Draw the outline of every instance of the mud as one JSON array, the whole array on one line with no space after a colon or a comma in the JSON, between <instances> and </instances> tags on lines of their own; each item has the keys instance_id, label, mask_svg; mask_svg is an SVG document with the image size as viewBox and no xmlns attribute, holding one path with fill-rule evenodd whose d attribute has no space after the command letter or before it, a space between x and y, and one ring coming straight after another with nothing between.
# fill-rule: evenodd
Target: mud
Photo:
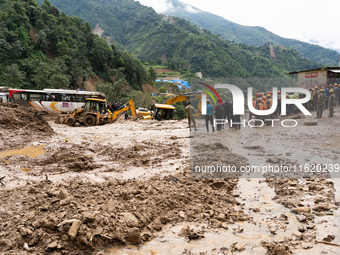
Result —
<instances>
[{"instance_id":1,"label":"mud","mask_svg":"<svg viewBox=\"0 0 340 255\"><path fill-rule=\"evenodd\" d=\"M26 243L33 254L37 254L54 250L69 254L86 254L116 246L120 244L139 244L152 239L154 231L160 231L166 223L195 222L219 224L230 221L243 221L248 219L241 211L235 211L233 207L238 203L229 193L237 186L237 180L220 180L221 185L217 189L212 180L200 180L189 178L188 174L180 174L175 176L153 177L147 180L121 180L113 179L100 183L93 184L74 179L63 183L57 184L47 180L36 182L30 181L26 186L2 191L0 197L2 202L0 215L2 235L0 249L3 254L14 254L23 248ZM224 214L222 218L216 210L223 210ZM194 233L183 233L192 238ZM72 229L76 222L77 226Z\"/></svg>"},{"instance_id":2,"label":"mud","mask_svg":"<svg viewBox=\"0 0 340 255\"><path fill-rule=\"evenodd\" d=\"M2 116L0 127L10 139L0 152L0 254L102 254L321 254L340 254L340 248L317 242L322 241L340 244L339 236L340 212L338 207L340 199L340 180L330 173L325 175L300 173L292 176L267 174L239 174L226 179L223 175L205 176L210 178L192 178L190 171L190 155L203 165L215 162L237 166L254 165L287 165L302 166L308 163L339 163L340 148L338 143L340 136L336 132L340 115L336 112L334 119L320 118L317 126L304 126L305 118L293 117L300 123L297 129L287 131L283 127L256 129L245 127L240 130L226 129L213 133L206 133L204 121L197 121L199 132L189 133L186 120L178 121L125 121L122 116L115 124L95 127L57 125L51 118L47 123L43 118L19 109L23 116L9 121ZM40 121L50 126L51 130L32 129L27 123ZM16 111L18 107L7 107L7 111ZM197 151L196 155L191 153L192 147Z\"/></svg>"},{"instance_id":3,"label":"mud","mask_svg":"<svg viewBox=\"0 0 340 255\"><path fill-rule=\"evenodd\" d=\"M32 109L28 110L24 107L20 106L16 104L6 104L2 103L0 106L0 151L11 149L21 148L30 143L34 141L43 139L48 138L53 134L53 130L43 117L42 113L36 111Z\"/></svg>"}]
</instances>

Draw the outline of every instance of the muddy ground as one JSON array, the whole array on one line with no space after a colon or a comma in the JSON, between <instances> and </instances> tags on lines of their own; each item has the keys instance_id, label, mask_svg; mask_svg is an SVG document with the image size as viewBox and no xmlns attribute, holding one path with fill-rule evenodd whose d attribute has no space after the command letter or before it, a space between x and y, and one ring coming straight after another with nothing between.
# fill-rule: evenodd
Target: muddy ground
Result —
<instances>
[{"instance_id":1,"label":"muddy ground","mask_svg":"<svg viewBox=\"0 0 340 255\"><path fill-rule=\"evenodd\" d=\"M297 117L298 127L288 130L280 126L253 129L245 126L238 130L226 128L213 134L206 132L203 122L198 121L198 132L189 132L186 121L126 121L122 119L111 125L92 127L70 127L56 124L50 117L47 123L43 116L36 116L34 112L27 114L15 107L0 105L12 114L19 110L18 118L0 118L2 141L0 153L0 254L7 254L242 254L340 254L340 249L336 246L324 243L340 244L339 232L340 216L338 205L340 198L340 183L337 178L315 174L307 176L299 174L290 178L277 174L240 174L229 179L222 175L206 176L215 178L193 178L190 169L190 148L195 148L206 156L198 159L201 164L213 162L218 155L223 155L221 163L238 166L293 164L299 166L311 163L339 164L340 136L337 132L340 115L336 112L334 119L324 118L318 121L318 126L303 126L307 118Z\"/></svg>"}]
</instances>

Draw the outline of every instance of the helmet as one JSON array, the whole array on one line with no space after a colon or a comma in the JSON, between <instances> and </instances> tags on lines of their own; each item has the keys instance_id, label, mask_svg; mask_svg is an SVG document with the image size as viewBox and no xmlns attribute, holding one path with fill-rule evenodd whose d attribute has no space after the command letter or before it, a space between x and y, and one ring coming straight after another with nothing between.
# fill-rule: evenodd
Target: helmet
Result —
<instances>
[{"instance_id":1,"label":"helmet","mask_svg":"<svg viewBox=\"0 0 340 255\"><path fill-rule=\"evenodd\" d=\"M264 96L264 93L262 92L259 94L262 96Z\"/></svg>"},{"instance_id":2,"label":"helmet","mask_svg":"<svg viewBox=\"0 0 340 255\"><path fill-rule=\"evenodd\" d=\"M267 94L267 97L271 97L271 94Z\"/></svg>"},{"instance_id":3,"label":"helmet","mask_svg":"<svg viewBox=\"0 0 340 255\"><path fill-rule=\"evenodd\" d=\"M271 91L266 94L268 94L272 95L274 93Z\"/></svg>"},{"instance_id":4,"label":"helmet","mask_svg":"<svg viewBox=\"0 0 340 255\"><path fill-rule=\"evenodd\" d=\"M266 100L266 96L262 96L262 99L265 100Z\"/></svg>"},{"instance_id":5,"label":"helmet","mask_svg":"<svg viewBox=\"0 0 340 255\"><path fill-rule=\"evenodd\" d=\"M330 84L329 87L332 87L334 85Z\"/></svg>"},{"instance_id":6,"label":"helmet","mask_svg":"<svg viewBox=\"0 0 340 255\"><path fill-rule=\"evenodd\" d=\"M314 88L312 88L312 91L314 91Z\"/></svg>"},{"instance_id":7,"label":"helmet","mask_svg":"<svg viewBox=\"0 0 340 255\"><path fill-rule=\"evenodd\" d=\"M320 92L323 92L325 90L321 89L320 88Z\"/></svg>"},{"instance_id":8,"label":"helmet","mask_svg":"<svg viewBox=\"0 0 340 255\"><path fill-rule=\"evenodd\" d=\"M254 96L252 96L252 99L254 99Z\"/></svg>"},{"instance_id":9,"label":"helmet","mask_svg":"<svg viewBox=\"0 0 340 255\"><path fill-rule=\"evenodd\" d=\"M281 91L279 89L278 94L281 94Z\"/></svg>"},{"instance_id":10,"label":"helmet","mask_svg":"<svg viewBox=\"0 0 340 255\"><path fill-rule=\"evenodd\" d=\"M334 83L334 86L338 86L338 84L336 83Z\"/></svg>"},{"instance_id":11,"label":"helmet","mask_svg":"<svg viewBox=\"0 0 340 255\"><path fill-rule=\"evenodd\" d=\"M261 95L258 93L256 93L257 98L259 96Z\"/></svg>"},{"instance_id":12,"label":"helmet","mask_svg":"<svg viewBox=\"0 0 340 255\"><path fill-rule=\"evenodd\" d=\"M328 92L333 93L335 91L332 89Z\"/></svg>"},{"instance_id":13,"label":"helmet","mask_svg":"<svg viewBox=\"0 0 340 255\"><path fill-rule=\"evenodd\" d=\"M318 86L316 86L315 89L318 89Z\"/></svg>"},{"instance_id":14,"label":"helmet","mask_svg":"<svg viewBox=\"0 0 340 255\"><path fill-rule=\"evenodd\" d=\"M306 89L306 87L301 87L304 89Z\"/></svg>"}]
</instances>

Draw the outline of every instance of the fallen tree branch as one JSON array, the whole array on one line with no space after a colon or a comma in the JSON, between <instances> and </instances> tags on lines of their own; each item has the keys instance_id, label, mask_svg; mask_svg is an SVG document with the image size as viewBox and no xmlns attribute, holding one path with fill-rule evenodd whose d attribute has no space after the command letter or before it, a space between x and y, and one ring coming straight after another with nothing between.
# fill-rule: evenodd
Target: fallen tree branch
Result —
<instances>
[{"instance_id":1,"label":"fallen tree branch","mask_svg":"<svg viewBox=\"0 0 340 255\"><path fill-rule=\"evenodd\" d=\"M324 241L317 241L317 243L328 244L326 245L331 245L335 246L340 247L340 244L333 243Z\"/></svg>"}]
</instances>

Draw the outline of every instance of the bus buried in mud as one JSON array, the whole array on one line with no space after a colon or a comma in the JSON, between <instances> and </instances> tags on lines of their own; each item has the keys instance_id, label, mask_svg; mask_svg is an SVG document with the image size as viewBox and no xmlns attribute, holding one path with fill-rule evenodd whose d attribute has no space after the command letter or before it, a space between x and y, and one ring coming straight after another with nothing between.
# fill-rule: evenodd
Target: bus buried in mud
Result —
<instances>
[{"instance_id":1,"label":"bus buried in mud","mask_svg":"<svg viewBox=\"0 0 340 255\"><path fill-rule=\"evenodd\" d=\"M33 90L11 89L10 88L9 93L10 101L17 104L28 107L30 106L34 108L39 111L54 113L70 113L77 109L81 109L85 104L86 98L92 98L105 99L105 95L99 92L81 91L67 90L55 89Z\"/></svg>"}]
</instances>

